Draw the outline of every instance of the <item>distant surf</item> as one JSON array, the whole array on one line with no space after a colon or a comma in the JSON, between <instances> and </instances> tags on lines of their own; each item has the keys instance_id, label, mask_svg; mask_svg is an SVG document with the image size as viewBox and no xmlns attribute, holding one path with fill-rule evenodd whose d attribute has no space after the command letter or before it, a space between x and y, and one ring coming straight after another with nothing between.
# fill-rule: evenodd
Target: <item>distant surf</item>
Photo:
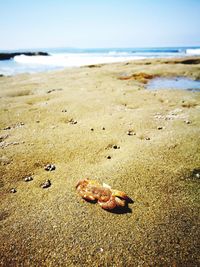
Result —
<instances>
[{"instance_id":1,"label":"distant surf","mask_svg":"<svg viewBox=\"0 0 200 267\"><path fill-rule=\"evenodd\" d=\"M0 74L7 75L14 75L20 73L28 73L41 72L55 70L72 67L78 67L87 65L108 63L123 62L132 60L136 60L148 58L156 58L163 57L161 58L174 57L182 57L192 55L200 55L200 47L177 47L167 48L169 47L161 48L109 48L94 49L63 48L47 49L38 49L48 53L51 56L44 56L38 55L34 56L20 55L15 56L13 59L8 60L0 61Z\"/></svg>"}]
</instances>

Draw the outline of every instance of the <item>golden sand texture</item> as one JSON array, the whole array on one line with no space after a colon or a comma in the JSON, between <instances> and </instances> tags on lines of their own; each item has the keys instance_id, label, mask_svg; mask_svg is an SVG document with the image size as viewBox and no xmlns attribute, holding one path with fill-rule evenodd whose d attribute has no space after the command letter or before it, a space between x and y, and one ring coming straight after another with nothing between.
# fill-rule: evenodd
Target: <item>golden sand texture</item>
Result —
<instances>
[{"instance_id":1,"label":"golden sand texture","mask_svg":"<svg viewBox=\"0 0 200 267\"><path fill-rule=\"evenodd\" d=\"M149 91L145 89L145 84L136 79L119 80L120 76L132 76L139 73L155 76L184 76L196 79L200 78L200 65L197 61L187 64L174 60L154 59L134 62L92 66L38 74L26 74L9 77L0 77L0 140L1 150L0 181L1 203L0 266L130 266L200 266L199 251L199 207L200 179L191 172L200 167L200 93L177 90L168 90ZM86 202L77 194L75 186L79 180L86 178L94 179L123 191L135 201L129 205L130 210L120 214L105 211L97 205ZM48 164L55 164L56 169L48 172L43 168ZM44 190L40 185L49 179L52 185ZM32 176L33 180L24 182L26 176ZM13 187L17 193L9 192ZM113 149L113 145L117 145L119 149Z\"/></svg>"}]
</instances>

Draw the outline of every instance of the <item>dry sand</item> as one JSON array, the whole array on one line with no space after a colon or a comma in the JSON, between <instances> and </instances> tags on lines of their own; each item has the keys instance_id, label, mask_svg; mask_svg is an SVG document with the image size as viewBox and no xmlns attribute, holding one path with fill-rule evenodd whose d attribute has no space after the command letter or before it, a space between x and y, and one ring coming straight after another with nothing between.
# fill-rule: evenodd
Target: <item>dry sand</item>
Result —
<instances>
[{"instance_id":1,"label":"dry sand","mask_svg":"<svg viewBox=\"0 0 200 267\"><path fill-rule=\"evenodd\" d=\"M200 179L192 174L193 169L200 169L200 94L181 90L167 90L149 91L145 89L145 83L151 75L170 76L185 76L200 79L200 59L186 63L174 59L168 60L155 59L134 62L92 66L38 74L25 74L12 77L0 77L0 104L1 178L0 182L1 202L0 224L1 228L1 251L0 266L6 266L171 266L200 266L199 249L199 199L199 187ZM77 194L75 186L78 181L86 177L107 183L113 187L126 192L134 201L125 213L119 214L104 211L99 205L86 202ZM49 172L44 170L44 166L49 163L55 164L56 170ZM39 186L48 178L51 182L51 187L44 189ZM30 174L34 181L25 182L24 178ZM127 136L127 130L132 130L136 135ZM119 145L120 149L112 149L113 144ZM142 73L149 74L143 77L134 74ZM16 193L10 193L11 188L16 188Z\"/></svg>"}]
</instances>

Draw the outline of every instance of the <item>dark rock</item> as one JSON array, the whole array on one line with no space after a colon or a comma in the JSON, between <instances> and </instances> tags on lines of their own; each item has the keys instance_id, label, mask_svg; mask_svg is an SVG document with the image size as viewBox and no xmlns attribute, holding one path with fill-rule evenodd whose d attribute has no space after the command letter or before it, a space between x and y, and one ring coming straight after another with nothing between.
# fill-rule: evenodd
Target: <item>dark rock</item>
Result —
<instances>
[{"instance_id":1,"label":"dark rock","mask_svg":"<svg viewBox=\"0 0 200 267\"><path fill-rule=\"evenodd\" d=\"M107 159L111 159L111 156L109 155L108 154Z\"/></svg>"},{"instance_id":2,"label":"dark rock","mask_svg":"<svg viewBox=\"0 0 200 267\"><path fill-rule=\"evenodd\" d=\"M45 189L46 188L50 187L51 185L51 184L50 180L46 180L45 182L41 184L41 188Z\"/></svg>"},{"instance_id":3,"label":"dark rock","mask_svg":"<svg viewBox=\"0 0 200 267\"><path fill-rule=\"evenodd\" d=\"M16 56L22 55L31 56L49 56L49 54L45 52L15 52L13 53L0 53L0 60L8 60L14 58Z\"/></svg>"},{"instance_id":4,"label":"dark rock","mask_svg":"<svg viewBox=\"0 0 200 267\"><path fill-rule=\"evenodd\" d=\"M103 127L102 130L105 130L105 127Z\"/></svg>"},{"instance_id":5,"label":"dark rock","mask_svg":"<svg viewBox=\"0 0 200 267\"><path fill-rule=\"evenodd\" d=\"M120 146L114 145L113 144L113 149L120 149Z\"/></svg>"},{"instance_id":6,"label":"dark rock","mask_svg":"<svg viewBox=\"0 0 200 267\"><path fill-rule=\"evenodd\" d=\"M157 128L158 130L162 130L164 128L162 126L158 126Z\"/></svg>"},{"instance_id":7,"label":"dark rock","mask_svg":"<svg viewBox=\"0 0 200 267\"><path fill-rule=\"evenodd\" d=\"M47 164L44 169L47 171L52 171L56 169L55 165L53 164Z\"/></svg>"},{"instance_id":8,"label":"dark rock","mask_svg":"<svg viewBox=\"0 0 200 267\"><path fill-rule=\"evenodd\" d=\"M92 131L94 131L94 128L89 129Z\"/></svg>"}]
</instances>

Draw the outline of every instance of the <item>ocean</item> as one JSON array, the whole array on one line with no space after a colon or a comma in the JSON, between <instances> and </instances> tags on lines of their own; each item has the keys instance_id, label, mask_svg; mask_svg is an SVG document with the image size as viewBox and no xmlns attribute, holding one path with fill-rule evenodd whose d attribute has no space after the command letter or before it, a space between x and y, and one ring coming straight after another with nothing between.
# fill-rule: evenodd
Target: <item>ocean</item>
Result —
<instances>
[{"instance_id":1,"label":"ocean","mask_svg":"<svg viewBox=\"0 0 200 267\"><path fill-rule=\"evenodd\" d=\"M200 55L200 47L170 47L160 48L112 48L90 49L68 48L35 49L11 51L0 51L0 53L9 52L29 52L40 51L49 53L50 56L28 56L22 55L16 56L12 59L8 60L0 60L0 74L7 75L13 75L21 73L32 73L56 70L60 70L64 68L71 67L77 67L86 65L97 64L120 62L149 58L157 58L178 57L182 57L196 55Z\"/></svg>"}]
</instances>

